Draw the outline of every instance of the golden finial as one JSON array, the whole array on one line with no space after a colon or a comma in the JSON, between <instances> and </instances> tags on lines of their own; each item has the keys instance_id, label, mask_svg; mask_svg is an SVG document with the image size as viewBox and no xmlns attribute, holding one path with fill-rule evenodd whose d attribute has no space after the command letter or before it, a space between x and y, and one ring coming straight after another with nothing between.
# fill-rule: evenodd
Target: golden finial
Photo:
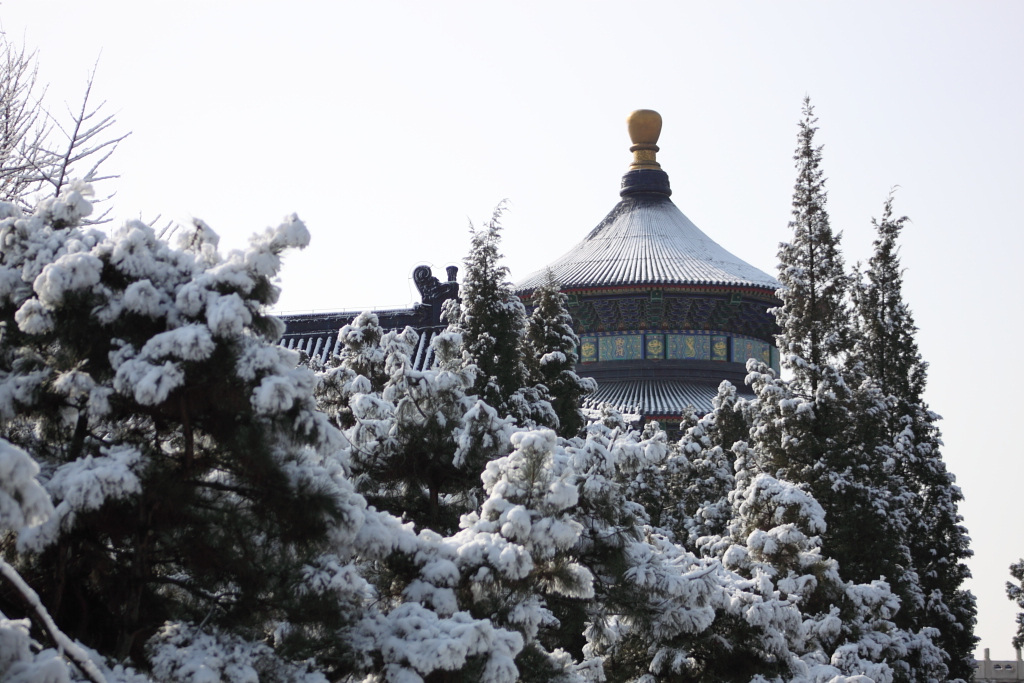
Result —
<instances>
[{"instance_id":1,"label":"golden finial","mask_svg":"<svg viewBox=\"0 0 1024 683\"><path fill-rule=\"evenodd\" d=\"M642 109L634 111L628 115L627 122L629 135L633 144L630 148L634 158L629 170L647 169L652 170L660 170L660 165L656 160L656 154L659 148L656 144L660 136L662 125L662 119L660 114L654 110Z\"/></svg>"}]
</instances>

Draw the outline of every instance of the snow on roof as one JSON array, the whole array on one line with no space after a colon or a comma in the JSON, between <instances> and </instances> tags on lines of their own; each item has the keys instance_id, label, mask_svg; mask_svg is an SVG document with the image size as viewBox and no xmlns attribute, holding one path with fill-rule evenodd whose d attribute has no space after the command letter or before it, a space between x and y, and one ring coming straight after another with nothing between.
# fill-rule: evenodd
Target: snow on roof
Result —
<instances>
[{"instance_id":1,"label":"snow on roof","mask_svg":"<svg viewBox=\"0 0 1024 683\"><path fill-rule=\"evenodd\" d=\"M707 236L680 211L667 195L659 192L641 192L626 195L591 233L567 253L548 266L530 275L516 285L517 291L529 292L544 283L549 267L563 290L597 287L647 284L680 285L712 285L762 288L773 291L780 286L776 279L730 253Z\"/></svg>"},{"instance_id":2,"label":"snow on roof","mask_svg":"<svg viewBox=\"0 0 1024 683\"><path fill-rule=\"evenodd\" d=\"M283 347L303 352L325 364L329 361L332 355L341 354L342 346L338 332L339 326L283 335L279 343ZM436 336L445 330L446 326L415 328L418 337L417 342L410 360L414 370L425 370L431 368L434 362L434 355L431 343ZM390 331L404 329L391 327L385 330Z\"/></svg>"},{"instance_id":3,"label":"snow on roof","mask_svg":"<svg viewBox=\"0 0 1024 683\"><path fill-rule=\"evenodd\" d=\"M670 200L671 190L668 176L656 159L662 124L662 117L653 110L640 109L633 112L626 118L634 158L622 180L621 200L601 223L581 242L552 264L530 275L517 285L517 291L528 293L546 282L546 273L550 269L563 290L613 286L646 285L691 285L753 287L776 291L780 285L777 280L728 252L696 227Z\"/></svg>"},{"instance_id":4,"label":"snow on roof","mask_svg":"<svg viewBox=\"0 0 1024 683\"><path fill-rule=\"evenodd\" d=\"M598 380L598 390L584 400L583 408L597 409L604 404L609 404L622 413L632 413L646 416L677 418L689 404L701 415L713 410L712 402L718 392L718 384L659 378L625 380ZM750 398L749 388L737 387L738 395Z\"/></svg>"}]
</instances>

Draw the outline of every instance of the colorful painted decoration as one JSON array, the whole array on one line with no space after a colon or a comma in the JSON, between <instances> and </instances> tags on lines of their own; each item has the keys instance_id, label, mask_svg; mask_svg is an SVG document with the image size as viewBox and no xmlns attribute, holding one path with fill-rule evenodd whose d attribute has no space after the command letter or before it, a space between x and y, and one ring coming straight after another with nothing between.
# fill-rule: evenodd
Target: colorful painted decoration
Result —
<instances>
[{"instance_id":1,"label":"colorful painted decoration","mask_svg":"<svg viewBox=\"0 0 1024 683\"><path fill-rule=\"evenodd\" d=\"M769 344L758 340L733 337L732 344L732 361L738 363L746 363L747 360L753 358L766 363L770 363Z\"/></svg>"},{"instance_id":2,"label":"colorful painted decoration","mask_svg":"<svg viewBox=\"0 0 1024 683\"><path fill-rule=\"evenodd\" d=\"M669 334L667 338L667 358L672 359L683 359L710 360L710 337L706 335L679 335Z\"/></svg>"},{"instance_id":3,"label":"colorful painted decoration","mask_svg":"<svg viewBox=\"0 0 1024 683\"><path fill-rule=\"evenodd\" d=\"M598 359L598 351L595 337L580 337L581 347L581 361L584 363L596 362Z\"/></svg>"},{"instance_id":4,"label":"colorful painted decoration","mask_svg":"<svg viewBox=\"0 0 1024 683\"><path fill-rule=\"evenodd\" d=\"M646 344L645 357L651 359L661 359L665 357L665 348L664 335L660 334L647 334L645 337Z\"/></svg>"},{"instance_id":5,"label":"colorful painted decoration","mask_svg":"<svg viewBox=\"0 0 1024 683\"><path fill-rule=\"evenodd\" d=\"M598 338L599 352L600 361L633 360L640 360L642 356L642 335L619 335L602 337Z\"/></svg>"},{"instance_id":6,"label":"colorful painted decoration","mask_svg":"<svg viewBox=\"0 0 1024 683\"><path fill-rule=\"evenodd\" d=\"M729 344L728 341L728 337L724 335L711 335L711 360L724 362L729 360L728 355Z\"/></svg>"}]
</instances>

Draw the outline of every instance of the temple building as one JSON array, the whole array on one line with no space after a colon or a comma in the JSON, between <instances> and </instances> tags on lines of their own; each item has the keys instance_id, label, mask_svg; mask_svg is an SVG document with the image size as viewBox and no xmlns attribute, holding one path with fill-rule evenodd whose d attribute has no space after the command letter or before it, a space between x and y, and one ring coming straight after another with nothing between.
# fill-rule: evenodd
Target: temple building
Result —
<instances>
[{"instance_id":1,"label":"temple building","mask_svg":"<svg viewBox=\"0 0 1024 683\"><path fill-rule=\"evenodd\" d=\"M631 113L627 120L634 158L621 183L620 200L600 224L564 255L517 283L517 292L528 305L533 292L545 282L549 270L568 298L569 309L581 342L578 374L595 378L599 389L584 405L592 409L608 402L624 413L658 420L670 426L690 404L700 413L708 412L721 380L729 380L743 394L746 360L756 357L778 370L779 354L773 340L777 327L769 309L782 303L775 296L779 281L725 250L698 228L672 203L669 178L656 159L662 120L657 111L641 110Z\"/></svg>"},{"instance_id":2,"label":"temple building","mask_svg":"<svg viewBox=\"0 0 1024 683\"><path fill-rule=\"evenodd\" d=\"M656 159L662 122L659 113L641 109L627 117L633 161L621 182L620 200L603 221L566 254L516 284L516 291L529 308L533 292L546 281L549 270L568 297L569 310L580 341L578 373L596 379L599 388L583 407L595 410L606 403L640 420L657 419L670 429L688 406L707 413L721 380L729 380L743 394L746 361L754 357L778 369L779 355L774 343L776 324L768 309L780 304L775 295L779 281L723 249L698 228L672 203L669 178ZM429 340L443 327L439 318L443 300L458 296L455 268L449 268L447 282L440 282L426 266L419 266L412 275L423 300L411 308L376 312L382 326L390 330L410 325L422 334L414 360L419 367L430 366ZM358 311L283 317L287 327L282 343L324 360L337 349L337 331L356 316Z\"/></svg>"},{"instance_id":3,"label":"temple building","mask_svg":"<svg viewBox=\"0 0 1024 683\"><path fill-rule=\"evenodd\" d=\"M433 361L430 343L436 334L448 327L440 320L443 302L458 297L459 286L456 280L458 268L450 265L446 270L447 281L443 282L434 276L429 266L421 265L414 269L412 277L422 300L409 308L380 310L374 311L382 328L386 330L401 330L408 326L416 330L419 338L412 360L417 368L430 367ZM338 312L299 314L281 316L287 327L280 343L287 348L297 350L325 364L332 354L340 353L341 343L337 335L340 329L354 320L363 311L342 311Z\"/></svg>"}]
</instances>

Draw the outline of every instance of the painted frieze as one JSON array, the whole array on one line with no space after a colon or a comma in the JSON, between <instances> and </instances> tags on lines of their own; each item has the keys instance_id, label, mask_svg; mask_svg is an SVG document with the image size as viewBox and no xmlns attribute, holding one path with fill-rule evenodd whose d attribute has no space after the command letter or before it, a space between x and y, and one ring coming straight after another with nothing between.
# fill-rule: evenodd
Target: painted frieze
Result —
<instances>
[{"instance_id":1,"label":"painted frieze","mask_svg":"<svg viewBox=\"0 0 1024 683\"><path fill-rule=\"evenodd\" d=\"M645 357L649 359L661 359L665 358L665 335L661 334L645 334Z\"/></svg>"},{"instance_id":2,"label":"painted frieze","mask_svg":"<svg viewBox=\"0 0 1024 683\"><path fill-rule=\"evenodd\" d=\"M682 334L668 334L667 339L667 358L672 359L699 360L711 360L710 335Z\"/></svg>"},{"instance_id":3,"label":"painted frieze","mask_svg":"<svg viewBox=\"0 0 1024 683\"><path fill-rule=\"evenodd\" d=\"M728 355L729 344L727 335L711 335L711 361L727 362L729 360Z\"/></svg>"},{"instance_id":4,"label":"painted frieze","mask_svg":"<svg viewBox=\"0 0 1024 683\"><path fill-rule=\"evenodd\" d=\"M642 356L642 335L636 334L634 335L619 335L599 337L598 352L601 361L631 360L640 360Z\"/></svg>"}]
</instances>

